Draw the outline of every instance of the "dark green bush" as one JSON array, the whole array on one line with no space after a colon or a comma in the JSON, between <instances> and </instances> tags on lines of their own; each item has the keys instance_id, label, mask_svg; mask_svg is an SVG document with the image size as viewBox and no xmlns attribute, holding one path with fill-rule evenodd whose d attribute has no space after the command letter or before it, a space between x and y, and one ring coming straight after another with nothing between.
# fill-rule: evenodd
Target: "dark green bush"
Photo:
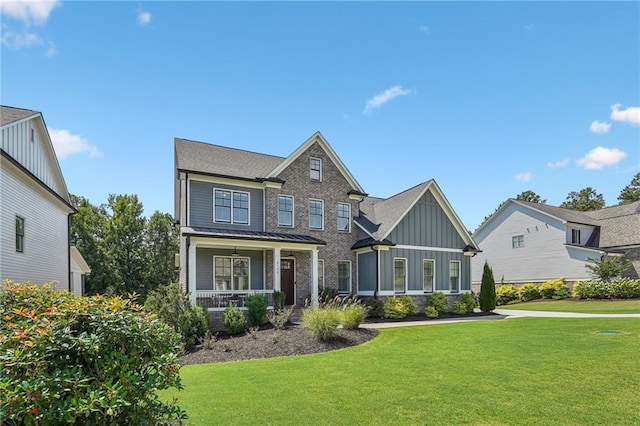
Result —
<instances>
[{"instance_id":1,"label":"dark green bush","mask_svg":"<svg viewBox=\"0 0 640 426\"><path fill-rule=\"evenodd\" d=\"M384 303L382 300L374 298L369 298L364 300L364 304L367 306L368 310L367 316L373 318L380 318L384 316Z\"/></svg>"},{"instance_id":2,"label":"dark green bush","mask_svg":"<svg viewBox=\"0 0 640 426\"><path fill-rule=\"evenodd\" d=\"M342 314L337 308L308 308L303 310L303 326L308 329L314 338L323 341L329 341L335 339L338 334L338 326L340 325Z\"/></svg>"},{"instance_id":3,"label":"dark green bush","mask_svg":"<svg viewBox=\"0 0 640 426\"><path fill-rule=\"evenodd\" d=\"M208 317L203 308L198 306L192 306L188 296L183 290L181 284L177 283L173 283L167 285L161 286L150 292L145 303L145 308L149 311L157 314L159 318L170 326L181 335L186 349L190 349L202 339L209 328L208 323Z\"/></svg>"},{"instance_id":4,"label":"dark green bush","mask_svg":"<svg viewBox=\"0 0 640 426\"><path fill-rule=\"evenodd\" d=\"M497 305L505 305L513 301L518 300L518 294L514 286L509 284L504 284L499 286L496 290L496 299Z\"/></svg>"},{"instance_id":5,"label":"dark green bush","mask_svg":"<svg viewBox=\"0 0 640 426\"><path fill-rule=\"evenodd\" d=\"M518 296L521 301L525 302L538 299L541 297L540 292L538 286L532 283L526 283L521 286L518 290Z\"/></svg>"},{"instance_id":6,"label":"dark green bush","mask_svg":"<svg viewBox=\"0 0 640 426\"><path fill-rule=\"evenodd\" d=\"M127 299L101 296L77 297L67 292L57 292L47 285L40 287L6 281L0 288L0 401L0 418L3 424L50 425L64 424L113 425L155 425L162 419L182 421L187 414L173 403L164 403L157 397L157 391L171 387L182 388L179 373L180 365L177 358L182 349L181 336L153 314L145 312L143 307Z\"/></svg>"},{"instance_id":7,"label":"dark green bush","mask_svg":"<svg viewBox=\"0 0 640 426\"><path fill-rule=\"evenodd\" d=\"M243 312L238 308L234 305L227 307L223 313L223 326L226 331L231 335L239 334L245 331L248 325L247 320Z\"/></svg>"},{"instance_id":8,"label":"dark green bush","mask_svg":"<svg viewBox=\"0 0 640 426\"><path fill-rule=\"evenodd\" d=\"M265 296L261 294L256 294L247 298L246 307L247 305L247 315L248 321L251 326L260 326L266 322L268 301Z\"/></svg>"},{"instance_id":9,"label":"dark green bush","mask_svg":"<svg viewBox=\"0 0 640 426\"><path fill-rule=\"evenodd\" d=\"M467 314L473 312L477 305L476 306L476 301L474 297L470 294L469 293L465 293L460 296L460 301L466 305Z\"/></svg>"},{"instance_id":10,"label":"dark green bush","mask_svg":"<svg viewBox=\"0 0 640 426\"><path fill-rule=\"evenodd\" d=\"M487 261L485 260L481 282L481 287L480 291L479 300L480 310L483 312L490 312L494 310L496 306L496 291L495 282L492 270Z\"/></svg>"},{"instance_id":11,"label":"dark green bush","mask_svg":"<svg viewBox=\"0 0 640 426\"><path fill-rule=\"evenodd\" d=\"M284 292L278 291L273 291L273 296L274 310L279 310L284 308L284 304L286 299L286 295Z\"/></svg>"},{"instance_id":12,"label":"dark green bush","mask_svg":"<svg viewBox=\"0 0 640 426\"><path fill-rule=\"evenodd\" d=\"M439 315L448 312L448 300L446 295L442 292L436 292L431 295L427 296L427 306L431 306L437 311Z\"/></svg>"}]
</instances>

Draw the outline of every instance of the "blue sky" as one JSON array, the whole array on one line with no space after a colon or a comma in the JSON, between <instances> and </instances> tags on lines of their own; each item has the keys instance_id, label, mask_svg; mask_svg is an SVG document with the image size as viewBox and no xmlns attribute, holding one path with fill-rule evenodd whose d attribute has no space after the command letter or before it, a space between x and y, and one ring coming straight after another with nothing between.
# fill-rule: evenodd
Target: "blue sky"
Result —
<instances>
[{"instance_id":1,"label":"blue sky","mask_svg":"<svg viewBox=\"0 0 640 426\"><path fill-rule=\"evenodd\" d=\"M179 137L283 156L287 156L317 130L323 134L367 193L385 198L434 177L466 226L472 230L504 200L530 189L557 206L569 193L590 186L604 195L607 205L616 204L618 194L640 170L640 2L402 2L317 2L3 2L1 7L1 104L41 111L49 128L70 193L87 197L93 204L105 203L109 193L137 193L149 216L155 210L173 213L173 140Z\"/></svg>"}]
</instances>

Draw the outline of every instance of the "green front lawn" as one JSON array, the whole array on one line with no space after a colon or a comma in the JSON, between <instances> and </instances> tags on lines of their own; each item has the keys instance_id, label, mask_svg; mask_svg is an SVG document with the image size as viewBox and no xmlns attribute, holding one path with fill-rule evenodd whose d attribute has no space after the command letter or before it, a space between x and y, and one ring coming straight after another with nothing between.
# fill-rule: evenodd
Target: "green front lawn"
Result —
<instances>
[{"instance_id":1,"label":"green front lawn","mask_svg":"<svg viewBox=\"0 0 640 426\"><path fill-rule=\"evenodd\" d=\"M219 364L187 366L181 370L185 390L161 392L167 400L177 395L181 407L189 412L191 425L225 424L318 424L323 425L380 424L573 424L640 424L640 371L638 367L640 348L640 319L576 319L522 318L388 329L382 330L377 338L361 346L323 354ZM597 335L597 331L621 331L623 335L613 336Z\"/></svg>"},{"instance_id":2,"label":"green front lawn","mask_svg":"<svg viewBox=\"0 0 640 426\"><path fill-rule=\"evenodd\" d=\"M580 300L566 299L564 300L542 300L513 304L497 306L497 309L531 310L540 311L570 312L579 313L623 314L630 313L640 313L640 299L622 300Z\"/></svg>"}]
</instances>

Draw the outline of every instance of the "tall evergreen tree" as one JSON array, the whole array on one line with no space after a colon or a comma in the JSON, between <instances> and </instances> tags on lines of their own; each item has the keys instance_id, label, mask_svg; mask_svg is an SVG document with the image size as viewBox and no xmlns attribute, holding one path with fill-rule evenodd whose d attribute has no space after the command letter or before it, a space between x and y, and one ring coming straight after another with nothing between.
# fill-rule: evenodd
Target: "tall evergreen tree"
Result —
<instances>
[{"instance_id":1,"label":"tall evergreen tree","mask_svg":"<svg viewBox=\"0 0 640 426\"><path fill-rule=\"evenodd\" d=\"M176 282L178 278L175 266L175 255L179 250L179 242L177 230L173 222L173 218L170 214L162 213L156 211L150 218L147 224L145 235L145 249L148 261L148 272L146 288L150 290L169 283Z\"/></svg>"},{"instance_id":2,"label":"tall evergreen tree","mask_svg":"<svg viewBox=\"0 0 640 426\"><path fill-rule=\"evenodd\" d=\"M479 298L479 303L481 311L486 312L490 312L494 310L496 306L496 293L495 282L492 269L486 260L484 265Z\"/></svg>"},{"instance_id":3,"label":"tall evergreen tree","mask_svg":"<svg viewBox=\"0 0 640 426\"><path fill-rule=\"evenodd\" d=\"M566 198L566 201L561 204L560 207L580 211L589 211L601 209L606 205L602 194L598 194L592 187L588 187L576 192L570 192Z\"/></svg>"},{"instance_id":4,"label":"tall evergreen tree","mask_svg":"<svg viewBox=\"0 0 640 426\"><path fill-rule=\"evenodd\" d=\"M619 196L618 195L619 204L627 204L636 201L640 200L640 172L634 176L629 185L622 189Z\"/></svg>"},{"instance_id":5,"label":"tall evergreen tree","mask_svg":"<svg viewBox=\"0 0 640 426\"><path fill-rule=\"evenodd\" d=\"M537 194L534 191L528 190L517 195L516 199L519 200L534 203L540 203L544 204L548 200L542 198Z\"/></svg>"}]
</instances>

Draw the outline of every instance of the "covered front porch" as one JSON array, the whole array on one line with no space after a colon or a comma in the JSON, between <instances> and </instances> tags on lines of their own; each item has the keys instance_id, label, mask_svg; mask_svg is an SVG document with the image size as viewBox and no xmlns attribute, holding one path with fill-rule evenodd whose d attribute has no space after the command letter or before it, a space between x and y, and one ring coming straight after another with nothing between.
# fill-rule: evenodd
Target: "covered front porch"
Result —
<instances>
[{"instance_id":1,"label":"covered front porch","mask_svg":"<svg viewBox=\"0 0 640 426\"><path fill-rule=\"evenodd\" d=\"M243 310L250 296L260 294L265 295L269 308L274 306L274 292L283 292L285 296L285 305L301 305L300 295L308 295L313 307L318 305L318 249L325 243L312 237L284 234L258 233L250 238L232 236L219 232L193 233L187 237L188 252L186 289L190 294L191 302L212 311L222 311L233 304Z\"/></svg>"}]
</instances>

